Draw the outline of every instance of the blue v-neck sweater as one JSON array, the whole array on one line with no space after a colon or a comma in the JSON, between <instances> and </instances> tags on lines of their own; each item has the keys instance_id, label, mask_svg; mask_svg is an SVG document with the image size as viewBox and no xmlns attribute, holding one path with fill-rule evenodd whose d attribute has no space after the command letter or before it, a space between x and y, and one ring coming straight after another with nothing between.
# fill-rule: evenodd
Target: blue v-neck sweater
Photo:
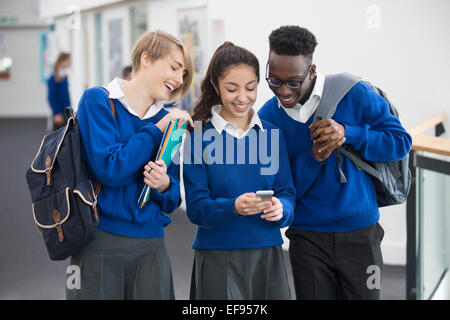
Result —
<instances>
[{"instance_id":1,"label":"blue v-neck sweater","mask_svg":"<svg viewBox=\"0 0 450 320\"><path fill-rule=\"evenodd\" d=\"M292 227L298 229L323 232L346 232L366 227L378 222L379 214L374 186L370 176L363 171L358 171L352 162L342 155L342 169L348 181L346 184L341 184L337 158L332 154L324 162L318 162L312 154L312 143L309 127L313 121L314 115L305 123L298 122L291 118L282 107L279 107L277 98L273 97L265 103L259 111L260 118L272 123L281 129L285 135L296 188L296 206ZM370 161L392 161L402 159L410 151L412 139L402 126L398 119L390 114L387 102L365 83L359 83L353 87L339 103L333 118L337 122L345 126L346 143L361 154L363 159Z\"/></svg>"},{"instance_id":2,"label":"blue v-neck sweater","mask_svg":"<svg viewBox=\"0 0 450 320\"><path fill-rule=\"evenodd\" d=\"M162 212L171 213L180 205L181 201L179 185L179 166L172 164L168 169L168 174L170 178L170 186L163 194L152 188L150 200L142 209L138 207L137 202L141 191L144 186L143 177L143 168L150 160L154 160L162 138L162 132L154 125L169 112L162 108L155 116L147 119L142 119L129 113L119 101L115 98L116 120L113 116L108 95L100 88L92 88L85 91L80 100L77 114L80 128L82 144L81 148L82 154L94 179L103 185L97 198L100 215L99 229L111 233L138 238L156 238L164 236L163 228L170 223L171 219Z\"/></svg>"},{"instance_id":3,"label":"blue v-neck sweater","mask_svg":"<svg viewBox=\"0 0 450 320\"><path fill-rule=\"evenodd\" d=\"M230 135L224 130L219 134L210 122L206 124L203 130L196 133L192 131L185 140L184 149L183 172L186 199L187 215L191 222L197 225L197 232L193 245L193 249L225 250L265 248L279 245L283 243L279 228L288 226L292 222L294 206L295 190L293 184L286 146L282 132L266 121L262 121L263 131L256 126L248 132L246 136L238 139ZM272 190L283 206L283 216L280 221L272 222L262 219L260 214L241 216L235 211L235 199L245 193L251 193L259 190Z\"/></svg>"}]
</instances>

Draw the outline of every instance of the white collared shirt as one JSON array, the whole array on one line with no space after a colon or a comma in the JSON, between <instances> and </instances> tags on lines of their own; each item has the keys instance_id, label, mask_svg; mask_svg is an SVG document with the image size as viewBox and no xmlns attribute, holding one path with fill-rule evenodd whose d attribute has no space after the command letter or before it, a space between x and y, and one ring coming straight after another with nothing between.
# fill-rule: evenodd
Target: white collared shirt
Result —
<instances>
[{"instance_id":1,"label":"white collared shirt","mask_svg":"<svg viewBox=\"0 0 450 320\"><path fill-rule=\"evenodd\" d=\"M109 98L114 99L118 99L121 103L126 109L131 114L140 118L134 109L128 104L125 96L121 88L130 83L129 81L116 77L105 87L109 94ZM146 119L152 117L158 113L163 107L163 103L159 101L155 101L155 103L148 109L146 113L142 119Z\"/></svg>"},{"instance_id":2,"label":"white collared shirt","mask_svg":"<svg viewBox=\"0 0 450 320\"><path fill-rule=\"evenodd\" d=\"M298 103L292 108L287 108L283 107L280 101L278 99L278 105L283 108L290 117L295 120L304 123L306 123L311 116L316 110L320 103L322 97L325 79L324 75L317 73L317 76L314 87L309 98L303 105Z\"/></svg>"},{"instance_id":3,"label":"white collared shirt","mask_svg":"<svg viewBox=\"0 0 450 320\"><path fill-rule=\"evenodd\" d=\"M241 134L238 134L241 130L234 124L225 120L220 114L222 110L222 105L216 105L211 108L212 117L210 120L212 124L220 135L224 129L228 134L234 137L239 138L237 139L244 137L249 131L251 129L256 125L263 131L264 130L260 119L257 113L252 109L253 114L249 125L247 130Z\"/></svg>"}]
</instances>

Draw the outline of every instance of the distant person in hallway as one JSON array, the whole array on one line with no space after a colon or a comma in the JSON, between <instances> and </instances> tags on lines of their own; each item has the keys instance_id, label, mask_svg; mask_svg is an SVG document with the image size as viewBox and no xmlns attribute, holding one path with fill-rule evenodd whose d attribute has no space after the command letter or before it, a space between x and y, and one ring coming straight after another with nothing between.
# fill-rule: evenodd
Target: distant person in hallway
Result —
<instances>
[{"instance_id":1,"label":"distant person in hallway","mask_svg":"<svg viewBox=\"0 0 450 320\"><path fill-rule=\"evenodd\" d=\"M252 107L256 101L259 78L259 62L251 52L227 41L217 49L213 56L201 85L201 93L194 105L192 117L196 126L185 139L183 169L187 214L191 222L197 225L197 231L193 246L195 250L191 282L190 298L196 300L287 299L291 298L281 245L283 243L280 228L288 226L292 220L295 192L284 137L274 125L260 119ZM257 190L273 190L274 194L265 200L256 196ZM264 158L267 153L278 164L273 166Z\"/></svg>"},{"instance_id":2,"label":"distant person in hallway","mask_svg":"<svg viewBox=\"0 0 450 320\"><path fill-rule=\"evenodd\" d=\"M175 37L161 30L144 33L137 41L132 51L133 73L131 82L116 78L106 86L106 91L99 87L87 89L79 101L78 117L82 144L82 153L94 180L102 184L97 200L99 210L99 228L96 239L71 258L70 264L81 268L81 289L66 289L67 299L174 299L174 291L170 260L167 254L164 239L164 229L171 221L167 214L172 213L181 203L178 165L173 164L167 168L163 160L153 162L169 120L179 119L180 126L187 121L194 125L190 116L186 111L174 109L169 112L163 108L163 101L179 101L186 93L192 80L193 70L191 57L185 45ZM151 187L150 200L142 209L137 205L140 192L146 183ZM115 110L114 116L109 99L114 100Z\"/></svg>"},{"instance_id":3,"label":"distant person in hallway","mask_svg":"<svg viewBox=\"0 0 450 320\"><path fill-rule=\"evenodd\" d=\"M283 26L273 31L269 37L270 49L266 72L266 79L275 96L267 101L259 111L261 119L271 122L282 130L285 136L296 189L296 203L293 223L285 234L290 240L289 251L297 299L380 299L380 289L367 284L373 270L378 271L380 277L383 263L380 245L385 233L379 223L379 211L374 185L370 176L363 171L358 170L348 158L341 156L342 162L341 167L348 183L341 183L339 172L339 162L332 151L344 144L348 145L368 161L392 161L402 159L410 151L412 140L397 118L390 114L387 102L366 83L360 82L354 86L340 102L332 119L324 119L313 122L314 115L322 98L326 76L321 74L313 60L313 54L317 44L316 37L307 29L296 26Z\"/></svg>"},{"instance_id":4,"label":"distant person in hallway","mask_svg":"<svg viewBox=\"0 0 450 320\"><path fill-rule=\"evenodd\" d=\"M67 123L64 114L64 109L71 105L68 83L68 74L71 64L71 57L69 53L61 52L58 56L54 64L53 73L47 81L48 93L48 101L52 110L53 120L53 130L56 130L62 127Z\"/></svg>"},{"instance_id":5,"label":"distant person in hallway","mask_svg":"<svg viewBox=\"0 0 450 320\"><path fill-rule=\"evenodd\" d=\"M123 68L122 75L122 79L128 81L130 81L132 76L132 66L125 66L127 67Z\"/></svg>"}]
</instances>

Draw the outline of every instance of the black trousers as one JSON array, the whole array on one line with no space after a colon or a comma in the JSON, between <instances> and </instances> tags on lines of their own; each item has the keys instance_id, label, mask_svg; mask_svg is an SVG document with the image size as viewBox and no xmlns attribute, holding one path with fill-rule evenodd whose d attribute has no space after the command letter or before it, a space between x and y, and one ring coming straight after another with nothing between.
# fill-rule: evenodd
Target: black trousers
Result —
<instances>
[{"instance_id":1,"label":"black trousers","mask_svg":"<svg viewBox=\"0 0 450 320\"><path fill-rule=\"evenodd\" d=\"M383 262L380 245L384 235L384 229L377 223L366 228L347 232L319 232L300 230L292 228L287 230L286 235L290 240L289 252L293 275L297 300L312 299L330 300L343 299L360 299L375 300L380 299L381 277Z\"/></svg>"}]
</instances>

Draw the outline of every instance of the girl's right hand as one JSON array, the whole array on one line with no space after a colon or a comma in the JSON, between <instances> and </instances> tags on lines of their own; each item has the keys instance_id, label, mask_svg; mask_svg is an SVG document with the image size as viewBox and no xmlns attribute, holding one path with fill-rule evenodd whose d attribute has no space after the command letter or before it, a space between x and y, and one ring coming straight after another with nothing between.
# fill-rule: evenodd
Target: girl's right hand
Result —
<instances>
[{"instance_id":1,"label":"girl's right hand","mask_svg":"<svg viewBox=\"0 0 450 320\"><path fill-rule=\"evenodd\" d=\"M258 197L257 197L255 193L246 193L239 196L235 201L235 211L240 215L244 216L248 215L252 215L260 213L271 206L271 201L263 201Z\"/></svg>"},{"instance_id":2,"label":"girl's right hand","mask_svg":"<svg viewBox=\"0 0 450 320\"><path fill-rule=\"evenodd\" d=\"M189 124L194 128L194 124L192 119L188 112L183 110L178 109L174 108L176 109L173 109L165 116L158 122L157 121L156 125L161 132L164 132L170 120L180 119L179 120L177 127L180 128L185 122L189 122Z\"/></svg>"}]
</instances>

